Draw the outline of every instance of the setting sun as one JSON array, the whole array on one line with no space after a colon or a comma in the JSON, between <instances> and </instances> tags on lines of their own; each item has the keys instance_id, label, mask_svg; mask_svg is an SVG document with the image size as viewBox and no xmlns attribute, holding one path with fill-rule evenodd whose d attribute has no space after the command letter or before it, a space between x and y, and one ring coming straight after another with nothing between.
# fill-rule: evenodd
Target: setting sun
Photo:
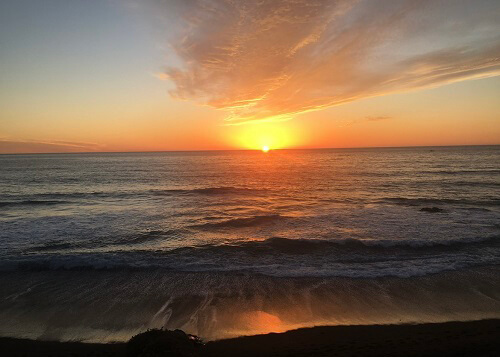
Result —
<instances>
[{"instance_id":1,"label":"setting sun","mask_svg":"<svg viewBox=\"0 0 500 357\"><path fill-rule=\"evenodd\" d=\"M242 149L263 151L264 152L272 150L304 146L308 142L309 138L307 134L304 130L299 130L299 126L296 122L288 121L290 122L266 123L257 123L245 125L228 127L224 135L227 139L228 143L235 148Z\"/></svg>"}]
</instances>

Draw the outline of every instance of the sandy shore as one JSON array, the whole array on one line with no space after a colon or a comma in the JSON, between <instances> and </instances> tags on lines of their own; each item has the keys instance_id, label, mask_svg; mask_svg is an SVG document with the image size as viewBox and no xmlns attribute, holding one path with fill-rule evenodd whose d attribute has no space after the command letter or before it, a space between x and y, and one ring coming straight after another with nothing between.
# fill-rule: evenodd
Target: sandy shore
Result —
<instances>
[{"instance_id":1,"label":"sandy shore","mask_svg":"<svg viewBox=\"0 0 500 357\"><path fill-rule=\"evenodd\" d=\"M203 347L202 356L219 357L229 356L233 357L298 356L308 357L325 356L489 356L500 356L500 320L481 320L483 321L441 323L437 324L357 326L340 326L305 328L284 333L253 336L209 342ZM4 338L0 338L0 356L127 356L126 344L99 344L65 343Z\"/></svg>"}]
</instances>

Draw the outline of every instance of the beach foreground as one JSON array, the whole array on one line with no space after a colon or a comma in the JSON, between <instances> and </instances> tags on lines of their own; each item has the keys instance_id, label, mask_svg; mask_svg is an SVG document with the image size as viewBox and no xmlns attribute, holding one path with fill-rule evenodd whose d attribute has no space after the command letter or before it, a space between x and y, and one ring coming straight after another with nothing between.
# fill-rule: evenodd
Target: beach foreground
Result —
<instances>
[{"instance_id":1,"label":"beach foreground","mask_svg":"<svg viewBox=\"0 0 500 357\"><path fill-rule=\"evenodd\" d=\"M412 325L335 326L306 328L285 332L236 338L209 342L201 348L201 356L257 356L261 357L268 356L434 356L500 356L500 319L466 322L454 322ZM66 343L5 338L0 338L0 355L5 356L127 356L127 347L126 343L108 344L90 344L71 342Z\"/></svg>"}]
</instances>

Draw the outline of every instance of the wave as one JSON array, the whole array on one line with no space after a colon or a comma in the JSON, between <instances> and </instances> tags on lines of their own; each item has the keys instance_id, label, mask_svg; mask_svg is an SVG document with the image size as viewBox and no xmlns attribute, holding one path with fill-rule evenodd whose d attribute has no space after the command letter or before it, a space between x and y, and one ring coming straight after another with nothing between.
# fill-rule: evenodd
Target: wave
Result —
<instances>
[{"instance_id":1,"label":"wave","mask_svg":"<svg viewBox=\"0 0 500 357\"><path fill-rule=\"evenodd\" d=\"M292 239L279 237L275 237L260 241L244 241L232 244L212 245L207 245L196 247L184 247L178 249L183 251L192 250L207 250L224 252L229 250L234 251L240 251L250 253L262 253L266 252L283 254L308 254L318 252L328 254L333 250L338 251L342 250L355 251L379 250L381 252L392 253L395 249L416 251L443 249L450 251L454 249L470 248L472 246L485 246L500 247L500 235L496 235L487 237L472 239L465 239L441 241L403 240L399 241L393 240L364 240L351 238L345 239L326 240L322 239ZM168 252L175 254L176 250Z\"/></svg>"},{"instance_id":2,"label":"wave","mask_svg":"<svg viewBox=\"0 0 500 357\"><path fill-rule=\"evenodd\" d=\"M0 207L4 206L49 204L73 203L79 200L85 199L104 198L123 198L139 194L141 192L53 192L49 193L41 193L25 195L20 195L4 194L0 195Z\"/></svg>"},{"instance_id":3,"label":"wave","mask_svg":"<svg viewBox=\"0 0 500 357\"><path fill-rule=\"evenodd\" d=\"M179 237L181 232L178 230L170 229L165 230L150 230L142 232L132 236L121 238L112 244L116 245L133 245L137 244L137 245L149 242L157 241L158 240L162 240Z\"/></svg>"},{"instance_id":4,"label":"wave","mask_svg":"<svg viewBox=\"0 0 500 357\"><path fill-rule=\"evenodd\" d=\"M70 249L75 247L72 243L68 242L65 242L57 240L58 241L49 241L44 243L44 244L31 247L25 250L27 252L43 252L47 251L64 250Z\"/></svg>"},{"instance_id":5,"label":"wave","mask_svg":"<svg viewBox=\"0 0 500 357\"><path fill-rule=\"evenodd\" d=\"M157 189L149 191L153 194L160 195L185 194L211 195L213 195L244 194L252 194L266 192L266 190L262 189L245 188L241 187L234 187L231 186L227 187L208 187L204 188L184 189Z\"/></svg>"},{"instance_id":6,"label":"wave","mask_svg":"<svg viewBox=\"0 0 500 357\"><path fill-rule=\"evenodd\" d=\"M73 241L53 240L47 241L42 244L31 246L23 251L27 253L64 251L82 248L90 249L98 247L103 248L111 246L131 246L138 245L159 240L168 240L180 237L182 233L180 230L170 229L165 230L149 230L126 236L116 237L100 238L99 240L81 241Z\"/></svg>"},{"instance_id":7,"label":"wave","mask_svg":"<svg viewBox=\"0 0 500 357\"><path fill-rule=\"evenodd\" d=\"M480 200L457 199L453 199L423 198L410 198L395 197L391 198L384 198L376 203L384 203L384 202L396 204L409 206L432 205L438 205L442 204L453 205L465 205L488 206L493 207L500 206L500 199Z\"/></svg>"},{"instance_id":8,"label":"wave","mask_svg":"<svg viewBox=\"0 0 500 357\"><path fill-rule=\"evenodd\" d=\"M60 200L21 200L19 201L0 201L0 207L5 207L26 206L42 206L47 205L45 206L53 205L66 204L71 203L70 201Z\"/></svg>"},{"instance_id":9,"label":"wave","mask_svg":"<svg viewBox=\"0 0 500 357\"><path fill-rule=\"evenodd\" d=\"M460 174L465 175L472 174L470 175L479 174L496 174L500 173L500 169L477 169L475 170L426 170L420 171L420 173L429 174L453 175L458 175Z\"/></svg>"},{"instance_id":10,"label":"wave","mask_svg":"<svg viewBox=\"0 0 500 357\"><path fill-rule=\"evenodd\" d=\"M253 227L274 222L280 220L290 217L283 216L278 214L271 214L269 215L259 215L250 217L229 219L221 222L207 223L196 225L191 226L192 228L207 229L230 228L240 228Z\"/></svg>"},{"instance_id":11,"label":"wave","mask_svg":"<svg viewBox=\"0 0 500 357\"><path fill-rule=\"evenodd\" d=\"M229 244L212 245L210 244L166 250L152 250L136 249L132 251L83 253L50 251L64 248L63 241L54 241L44 245L38 255L34 252L13 258L5 259L0 262L0 271L93 270L116 270L121 271L144 270L148 271L157 270L173 272L204 272L237 274L246 273L282 277L324 277L339 276L362 278L397 276L405 278L481 266L498 266L500 262L500 235L474 239L457 239L444 242L428 241L383 241L352 239L335 240L315 239L292 239L275 237L260 241L242 241Z\"/></svg>"},{"instance_id":12,"label":"wave","mask_svg":"<svg viewBox=\"0 0 500 357\"><path fill-rule=\"evenodd\" d=\"M15 270L32 272L55 271L100 271L111 270L115 271L132 270L144 270L144 268L135 267L131 265L109 262L110 263L99 262L75 261L70 262L62 260L59 261L55 259L40 259L36 260L19 262L15 265L15 269L8 265L4 265L0 271L10 271ZM152 266L147 268L160 268Z\"/></svg>"},{"instance_id":13,"label":"wave","mask_svg":"<svg viewBox=\"0 0 500 357\"><path fill-rule=\"evenodd\" d=\"M445 182L441 182L440 185L445 184L456 186L484 188L496 188L500 187L500 182L480 181L482 182L468 181L458 181L452 180L454 181ZM436 185L435 184L435 182L422 182L422 184Z\"/></svg>"},{"instance_id":14,"label":"wave","mask_svg":"<svg viewBox=\"0 0 500 357\"><path fill-rule=\"evenodd\" d=\"M253 195L265 192L267 190L247 188L238 187L209 187L205 188L183 189L158 189L131 191L105 192L101 191L89 192L59 192L41 193L26 195L20 195L4 194L0 195L0 207L18 206L27 205L52 205L76 202L75 200L80 203L84 200L88 199L92 200L98 198L111 198L116 199L127 198L137 196L147 196L151 195L156 196L194 195Z\"/></svg>"},{"instance_id":15,"label":"wave","mask_svg":"<svg viewBox=\"0 0 500 357\"><path fill-rule=\"evenodd\" d=\"M108 196L109 194L110 193L102 192L55 192L51 193L42 193L35 195L38 197L48 197L55 198L59 197L66 198L84 198L98 196L96 197L103 196Z\"/></svg>"}]
</instances>

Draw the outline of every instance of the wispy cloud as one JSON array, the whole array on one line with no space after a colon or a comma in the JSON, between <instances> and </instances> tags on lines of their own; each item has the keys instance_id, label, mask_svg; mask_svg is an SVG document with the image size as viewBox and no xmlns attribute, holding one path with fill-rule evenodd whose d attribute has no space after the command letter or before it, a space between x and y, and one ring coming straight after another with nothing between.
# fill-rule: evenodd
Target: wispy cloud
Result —
<instances>
[{"instance_id":1,"label":"wispy cloud","mask_svg":"<svg viewBox=\"0 0 500 357\"><path fill-rule=\"evenodd\" d=\"M365 118L365 121L379 121L391 119L391 117L389 116L369 116Z\"/></svg>"},{"instance_id":2,"label":"wispy cloud","mask_svg":"<svg viewBox=\"0 0 500 357\"><path fill-rule=\"evenodd\" d=\"M338 127L345 127L367 122L376 122L389 120L394 118L387 116L368 116L366 117L342 122L342 120L339 124Z\"/></svg>"},{"instance_id":3,"label":"wispy cloud","mask_svg":"<svg viewBox=\"0 0 500 357\"><path fill-rule=\"evenodd\" d=\"M180 63L168 68L162 78L173 82L172 96L193 101L228 111L227 122L232 124L258 120L284 120L304 112L322 109L368 97L437 86L458 81L500 75L500 3L496 1L462 1L458 0L438 1L384 0L374 1L334 0L265 0L257 1L235 0L199 0L186 2L181 8L184 15L184 29L171 42ZM169 6L160 1L158 9Z\"/></svg>"},{"instance_id":4,"label":"wispy cloud","mask_svg":"<svg viewBox=\"0 0 500 357\"><path fill-rule=\"evenodd\" d=\"M46 141L48 140L24 140L10 139L5 137L0 139L0 153L41 153L64 152L85 152L98 151L103 149L102 145L94 143L52 140Z\"/></svg>"}]
</instances>

